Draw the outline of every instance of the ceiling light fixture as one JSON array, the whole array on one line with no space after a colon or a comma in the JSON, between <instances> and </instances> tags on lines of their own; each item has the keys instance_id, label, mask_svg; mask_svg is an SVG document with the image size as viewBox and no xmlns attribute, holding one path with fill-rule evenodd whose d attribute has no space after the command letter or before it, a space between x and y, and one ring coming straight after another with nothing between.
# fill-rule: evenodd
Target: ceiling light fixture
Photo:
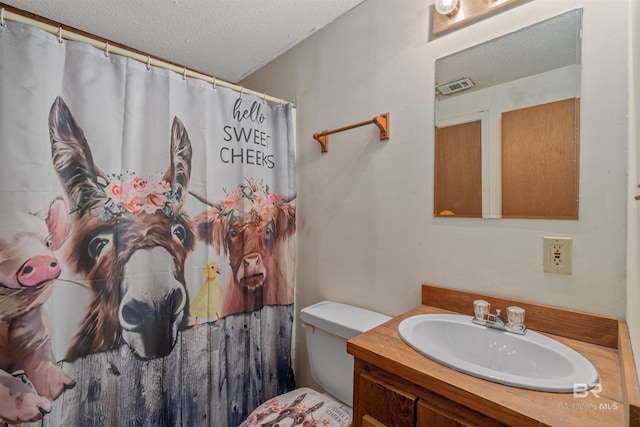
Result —
<instances>
[{"instance_id":1,"label":"ceiling light fixture","mask_svg":"<svg viewBox=\"0 0 640 427\"><path fill-rule=\"evenodd\" d=\"M435 4L434 6L436 10L439 14L447 16L451 16L455 14L458 10L460 5L460 0L435 0Z\"/></svg>"},{"instance_id":2,"label":"ceiling light fixture","mask_svg":"<svg viewBox=\"0 0 640 427\"><path fill-rule=\"evenodd\" d=\"M531 0L434 0L433 13L431 13L432 25L432 35L437 36L448 31L460 28L480 19L526 2Z\"/></svg>"}]
</instances>

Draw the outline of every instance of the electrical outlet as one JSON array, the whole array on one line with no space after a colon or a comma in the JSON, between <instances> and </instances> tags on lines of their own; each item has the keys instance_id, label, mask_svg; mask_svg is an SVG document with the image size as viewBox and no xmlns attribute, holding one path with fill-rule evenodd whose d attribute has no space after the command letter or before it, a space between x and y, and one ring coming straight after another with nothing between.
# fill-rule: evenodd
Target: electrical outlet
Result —
<instances>
[{"instance_id":1,"label":"electrical outlet","mask_svg":"<svg viewBox=\"0 0 640 427\"><path fill-rule=\"evenodd\" d=\"M544 257L543 262L544 272L567 274L572 274L572 242L571 238L563 237L544 237L543 241L544 249Z\"/></svg>"}]
</instances>

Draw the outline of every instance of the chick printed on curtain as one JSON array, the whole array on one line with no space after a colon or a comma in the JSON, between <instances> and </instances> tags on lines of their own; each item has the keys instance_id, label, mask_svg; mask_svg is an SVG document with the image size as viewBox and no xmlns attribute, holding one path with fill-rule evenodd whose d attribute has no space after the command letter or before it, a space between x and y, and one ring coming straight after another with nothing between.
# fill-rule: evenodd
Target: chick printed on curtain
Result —
<instances>
[{"instance_id":1,"label":"chick printed on curtain","mask_svg":"<svg viewBox=\"0 0 640 427\"><path fill-rule=\"evenodd\" d=\"M293 314L295 210L295 164L291 106L267 104L264 100L158 69L78 43L64 42L33 27L9 22L0 29L0 260L0 421L8 424L138 426L236 426L262 402L292 389L291 340Z\"/></svg>"}]
</instances>

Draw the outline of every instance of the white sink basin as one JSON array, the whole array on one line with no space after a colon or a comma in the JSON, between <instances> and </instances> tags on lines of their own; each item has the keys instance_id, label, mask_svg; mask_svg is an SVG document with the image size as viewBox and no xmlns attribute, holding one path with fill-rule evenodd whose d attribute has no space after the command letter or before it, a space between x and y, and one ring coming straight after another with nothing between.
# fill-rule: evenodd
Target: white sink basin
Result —
<instances>
[{"instance_id":1,"label":"white sink basin","mask_svg":"<svg viewBox=\"0 0 640 427\"><path fill-rule=\"evenodd\" d=\"M449 314L425 314L410 317L402 321L398 327L399 336L410 346L427 357L448 367L473 376L499 383L516 387L549 392L572 392L576 389L582 391L595 386L598 382L598 374L594 366L582 355L562 343L529 329L525 335L519 335L490 328L472 323L472 316Z\"/></svg>"}]
</instances>

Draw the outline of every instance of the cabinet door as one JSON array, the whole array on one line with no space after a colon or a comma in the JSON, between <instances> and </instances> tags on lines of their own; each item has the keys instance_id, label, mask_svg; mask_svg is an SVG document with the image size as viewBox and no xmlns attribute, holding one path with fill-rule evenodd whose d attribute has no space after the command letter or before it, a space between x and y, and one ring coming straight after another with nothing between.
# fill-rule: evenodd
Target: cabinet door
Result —
<instances>
[{"instance_id":1,"label":"cabinet door","mask_svg":"<svg viewBox=\"0 0 640 427\"><path fill-rule=\"evenodd\" d=\"M413 427L415 424L415 406L417 398L410 394L378 379L362 373L359 377L359 400L361 407L361 426L366 427Z\"/></svg>"},{"instance_id":2,"label":"cabinet door","mask_svg":"<svg viewBox=\"0 0 640 427\"><path fill-rule=\"evenodd\" d=\"M480 427L501 427L505 425L479 413L441 397L432 403L422 400L417 401L417 406L416 427L469 427L473 426Z\"/></svg>"}]
</instances>

